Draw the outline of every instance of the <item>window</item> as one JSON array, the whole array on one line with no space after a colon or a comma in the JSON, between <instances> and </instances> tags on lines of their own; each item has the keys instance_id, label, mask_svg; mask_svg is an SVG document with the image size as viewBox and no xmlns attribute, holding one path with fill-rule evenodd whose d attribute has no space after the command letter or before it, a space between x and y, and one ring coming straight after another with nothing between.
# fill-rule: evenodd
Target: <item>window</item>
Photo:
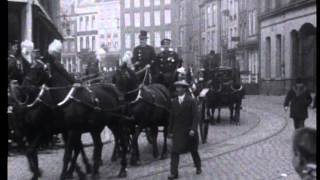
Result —
<instances>
[{"instance_id":1,"label":"window","mask_svg":"<svg viewBox=\"0 0 320 180\"><path fill-rule=\"evenodd\" d=\"M131 47L131 38L130 34L125 34L125 47L126 49L130 49Z\"/></svg>"},{"instance_id":2,"label":"window","mask_svg":"<svg viewBox=\"0 0 320 180\"><path fill-rule=\"evenodd\" d=\"M216 4L213 4L212 13L212 17L213 15L212 20L212 25L215 25L216 21L215 23L215 18L218 17L217 14L217 8Z\"/></svg>"},{"instance_id":3,"label":"window","mask_svg":"<svg viewBox=\"0 0 320 180\"><path fill-rule=\"evenodd\" d=\"M135 46L138 46L140 42L139 37L139 33L135 33Z\"/></svg>"},{"instance_id":4,"label":"window","mask_svg":"<svg viewBox=\"0 0 320 180\"><path fill-rule=\"evenodd\" d=\"M256 31L256 23L257 15L256 10L253 10L252 19L252 33L254 34L258 33Z\"/></svg>"},{"instance_id":5,"label":"window","mask_svg":"<svg viewBox=\"0 0 320 180\"><path fill-rule=\"evenodd\" d=\"M184 30L182 26L179 31L179 46L182 47L183 45L184 37L183 39L184 35Z\"/></svg>"},{"instance_id":6,"label":"window","mask_svg":"<svg viewBox=\"0 0 320 180\"><path fill-rule=\"evenodd\" d=\"M282 48L281 45L281 35L279 34L277 35L276 36L276 77L280 77L281 75L281 60L282 62L281 57Z\"/></svg>"},{"instance_id":7,"label":"window","mask_svg":"<svg viewBox=\"0 0 320 180\"><path fill-rule=\"evenodd\" d=\"M131 0L125 0L124 3L124 7L126 8L130 8L130 6Z\"/></svg>"},{"instance_id":8,"label":"window","mask_svg":"<svg viewBox=\"0 0 320 180\"><path fill-rule=\"evenodd\" d=\"M140 13L134 13L134 23L135 27L140 27Z\"/></svg>"},{"instance_id":9,"label":"window","mask_svg":"<svg viewBox=\"0 0 320 180\"><path fill-rule=\"evenodd\" d=\"M75 42L73 42L75 41L71 42L71 51L74 52L75 50Z\"/></svg>"},{"instance_id":10,"label":"window","mask_svg":"<svg viewBox=\"0 0 320 180\"><path fill-rule=\"evenodd\" d=\"M150 0L144 0L144 5L145 7L149 7L150 5Z\"/></svg>"},{"instance_id":11,"label":"window","mask_svg":"<svg viewBox=\"0 0 320 180\"><path fill-rule=\"evenodd\" d=\"M94 15L92 16L91 29L94 29L95 21L95 16Z\"/></svg>"},{"instance_id":12,"label":"window","mask_svg":"<svg viewBox=\"0 0 320 180\"><path fill-rule=\"evenodd\" d=\"M180 4L179 11L179 19L182 20L183 18L184 13L184 9L182 5L183 4Z\"/></svg>"},{"instance_id":13,"label":"window","mask_svg":"<svg viewBox=\"0 0 320 180\"><path fill-rule=\"evenodd\" d=\"M160 26L160 11L154 11L154 25L156 26Z\"/></svg>"},{"instance_id":14,"label":"window","mask_svg":"<svg viewBox=\"0 0 320 180\"><path fill-rule=\"evenodd\" d=\"M134 7L136 8L140 7L140 0L134 0Z\"/></svg>"},{"instance_id":15,"label":"window","mask_svg":"<svg viewBox=\"0 0 320 180\"><path fill-rule=\"evenodd\" d=\"M80 52L83 48L83 37L80 37Z\"/></svg>"},{"instance_id":16,"label":"window","mask_svg":"<svg viewBox=\"0 0 320 180\"><path fill-rule=\"evenodd\" d=\"M147 34L147 38L148 36L147 40L147 44L150 45L151 45L151 41L150 43L151 40L150 35L151 37L151 32Z\"/></svg>"},{"instance_id":17,"label":"window","mask_svg":"<svg viewBox=\"0 0 320 180\"><path fill-rule=\"evenodd\" d=\"M80 23L79 21L80 26L79 24L79 30L82 31L83 29L83 17L80 17Z\"/></svg>"},{"instance_id":18,"label":"window","mask_svg":"<svg viewBox=\"0 0 320 180\"><path fill-rule=\"evenodd\" d=\"M88 28L89 20L89 16L86 16L85 29L87 32Z\"/></svg>"},{"instance_id":19,"label":"window","mask_svg":"<svg viewBox=\"0 0 320 180\"><path fill-rule=\"evenodd\" d=\"M149 27L150 25L150 12L144 12L144 25L145 27Z\"/></svg>"},{"instance_id":20,"label":"window","mask_svg":"<svg viewBox=\"0 0 320 180\"><path fill-rule=\"evenodd\" d=\"M160 4L160 0L154 0L154 6L159 6Z\"/></svg>"},{"instance_id":21,"label":"window","mask_svg":"<svg viewBox=\"0 0 320 180\"><path fill-rule=\"evenodd\" d=\"M270 5L270 0L265 0L265 11L269 11L270 9L271 3Z\"/></svg>"},{"instance_id":22,"label":"window","mask_svg":"<svg viewBox=\"0 0 320 180\"><path fill-rule=\"evenodd\" d=\"M154 34L155 42L154 40L155 44L155 47L160 47L160 40L161 42L160 32L155 32Z\"/></svg>"},{"instance_id":23,"label":"window","mask_svg":"<svg viewBox=\"0 0 320 180\"><path fill-rule=\"evenodd\" d=\"M89 44L89 37L87 35L86 40L86 49L90 49Z\"/></svg>"},{"instance_id":24,"label":"window","mask_svg":"<svg viewBox=\"0 0 320 180\"><path fill-rule=\"evenodd\" d=\"M164 19L165 23L164 21L165 24L170 24L171 22L171 10L165 10L164 13Z\"/></svg>"},{"instance_id":25,"label":"window","mask_svg":"<svg viewBox=\"0 0 320 180\"><path fill-rule=\"evenodd\" d=\"M266 71L265 74L266 78L270 78L271 74L271 41L270 37L267 37L266 40L266 46L265 51L266 49L266 53L265 58L266 56L265 67L266 65L265 70Z\"/></svg>"},{"instance_id":26,"label":"window","mask_svg":"<svg viewBox=\"0 0 320 180\"><path fill-rule=\"evenodd\" d=\"M95 51L95 42L96 44L95 40L95 36L92 36L92 51Z\"/></svg>"},{"instance_id":27,"label":"window","mask_svg":"<svg viewBox=\"0 0 320 180\"><path fill-rule=\"evenodd\" d=\"M212 6L208 6L207 9L207 18L208 16L207 21L208 27L211 27L212 25L212 17L213 19L212 14Z\"/></svg>"},{"instance_id":28,"label":"window","mask_svg":"<svg viewBox=\"0 0 320 180\"><path fill-rule=\"evenodd\" d=\"M249 25L249 35L253 34L252 33L252 13L250 12L248 13L248 17L249 21L248 19Z\"/></svg>"},{"instance_id":29,"label":"window","mask_svg":"<svg viewBox=\"0 0 320 180\"><path fill-rule=\"evenodd\" d=\"M68 48L68 52L72 51L71 50L71 42L69 41L67 42Z\"/></svg>"},{"instance_id":30,"label":"window","mask_svg":"<svg viewBox=\"0 0 320 180\"><path fill-rule=\"evenodd\" d=\"M171 39L171 31L165 31L165 38Z\"/></svg>"},{"instance_id":31,"label":"window","mask_svg":"<svg viewBox=\"0 0 320 180\"><path fill-rule=\"evenodd\" d=\"M171 0L165 0L164 3L164 4L168 5L171 4Z\"/></svg>"},{"instance_id":32,"label":"window","mask_svg":"<svg viewBox=\"0 0 320 180\"><path fill-rule=\"evenodd\" d=\"M126 22L124 22L126 27L131 26L131 21L130 14L128 13L126 13L124 17L125 17L124 21Z\"/></svg>"}]
</instances>

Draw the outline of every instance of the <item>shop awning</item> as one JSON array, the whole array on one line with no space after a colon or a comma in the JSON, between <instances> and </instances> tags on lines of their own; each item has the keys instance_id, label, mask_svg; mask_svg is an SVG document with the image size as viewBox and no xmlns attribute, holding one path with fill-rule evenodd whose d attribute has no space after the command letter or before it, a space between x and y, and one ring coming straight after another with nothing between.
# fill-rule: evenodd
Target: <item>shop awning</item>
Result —
<instances>
[{"instance_id":1,"label":"shop awning","mask_svg":"<svg viewBox=\"0 0 320 180\"><path fill-rule=\"evenodd\" d=\"M57 26L53 23L53 21L44 8L38 0L33 0L33 4L39 11L38 15L39 15L40 19L49 27L48 30L51 30L59 39L63 40L63 38L62 33L58 30ZM22 3L26 3L29 1L27 0L8 0L8 2L15 2Z\"/></svg>"}]
</instances>

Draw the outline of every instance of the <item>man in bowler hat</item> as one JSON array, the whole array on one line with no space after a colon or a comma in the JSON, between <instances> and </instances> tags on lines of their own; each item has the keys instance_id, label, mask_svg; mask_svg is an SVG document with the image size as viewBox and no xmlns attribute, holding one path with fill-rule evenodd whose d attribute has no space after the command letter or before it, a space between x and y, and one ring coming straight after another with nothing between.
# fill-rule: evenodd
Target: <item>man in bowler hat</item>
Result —
<instances>
[{"instance_id":1,"label":"man in bowler hat","mask_svg":"<svg viewBox=\"0 0 320 180\"><path fill-rule=\"evenodd\" d=\"M140 38L140 45L134 48L133 53L132 62L136 71L138 71L142 69L148 64L150 65L154 60L156 56L155 51L153 46L147 45L147 31L142 31L144 30L140 31L139 40Z\"/></svg>"},{"instance_id":2,"label":"man in bowler hat","mask_svg":"<svg viewBox=\"0 0 320 180\"><path fill-rule=\"evenodd\" d=\"M197 130L198 124L198 112L196 102L192 97L186 93L189 85L185 80L181 80L174 83L179 97L173 99L172 103L171 114L169 124L169 135L172 139L171 161L170 168L171 175L167 178L171 180L178 178L178 173L179 155L185 153L190 152L196 168L196 174L200 174L202 172L201 165L201 160L199 155L198 150L199 139Z\"/></svg>"}]
</instances>

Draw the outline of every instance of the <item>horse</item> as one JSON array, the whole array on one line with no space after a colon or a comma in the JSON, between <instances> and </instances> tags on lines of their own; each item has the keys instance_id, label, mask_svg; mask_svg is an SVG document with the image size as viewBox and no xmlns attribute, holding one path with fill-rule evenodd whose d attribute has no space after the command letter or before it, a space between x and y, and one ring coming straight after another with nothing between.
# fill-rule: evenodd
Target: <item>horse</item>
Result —
<instances>
[{"instance_id":1,"label":"horse","mask_svg":"<svg viewBox=\"0 0 320 180\"><path fill-rule=\"evenodd\" d=\"M226 107L228 107L230 111L230 123L234 122L235 124L239 125L239 119L242 100L244 93L243 87L238 81L234 81L234 72L232 72L232 78L230 79L227 78L222 76L222 77L217 76L217 75L209 81L209 90L206 96L206 103L208 107L207 115L212 118L212 119L211 123L215 123L214 119L214 115L215 109L218 109L218 117L216 122L220 123L220 114L221 108Z\"/></svg>"},{"instance_id":2,"label":"horse","mask_svg":"<svg viewBox=\"0 0 320 180\"><path fill-rule=\"evenodd\" d=\"M48 123L34 123L40 127L44 126L43 129L49 128L47 132L67 132L68 139L65 145L65 152L63 160L63 166L60 178L65 180L67 173L67 168L68 164L71 160L72 151L76 149L79 144L82 132L89 131L94 134L93 139L95 147L94 150L94 161L93 176L97 176L99 167L101 164L101 156L102 146L100 134L105 125L112 124L121 127L120 120L124 119L117 111L121 108L118 108L118 102L111 89L106 86L85 87L79 86L71 86L74 82L73 80L66 71L52 60L49 60L48 64L50 71L50 78L44 82L49 86L44 89L49 89L49 93L53 104L58 106L54 109L61 113L54 113L61 116L58 118L53 118L60 121L52 121L52 124ZM37 179L40 175L36 157L37 155L36 149L41 133L36 133L36 137L33 140L29 150L32 157L28 157L30 167L34 174L34 179ZM26 77L24 81L26 87L39 82L39 78L46 76L47 72L39 71L39 68L33 70L33 75ZM126 177L126 152L123 151L120 171L118 177ZM121 146L126 147L125 135L121 136ZM48 103L36 97L36 102ZM72 161L75 161L77 153L75 155ZM99 106L96 105L97 101L99 101ZM92 99L93 95L97 98ZM121 131L121 128L117 129Z\"/></svg>"},{"instance_id":3,"label":"horse","mask_svg":"<svg viewBox=\"0 0 320 180\"><path fill-rule=\"evenodd\" d=\"M158 157L157 138L158 127L163 125L164 129L163 136L164 134L164 143L161 155L161 159L165 159L167 155L167 131L169 115L169 109L171 104L170 97L170 93L166 87L160 84L153 83L149 85L145 85L146 78L149 77L149 67L139 72L135 73L124 64L121 68L117 70L113 77L113 82L124 95L127 105L129 114L134 116L134 126L130 126L133 128L132 149L130 164L133 165L139 165L140 158L138 144L138 138L143 129L149 128L152 135L153 155L156 159ZM140 74L144 75L144 78L139 78L136 76L142 75ZM139 79L144 79L140 84Z\"/></svg>"}]
</instances>

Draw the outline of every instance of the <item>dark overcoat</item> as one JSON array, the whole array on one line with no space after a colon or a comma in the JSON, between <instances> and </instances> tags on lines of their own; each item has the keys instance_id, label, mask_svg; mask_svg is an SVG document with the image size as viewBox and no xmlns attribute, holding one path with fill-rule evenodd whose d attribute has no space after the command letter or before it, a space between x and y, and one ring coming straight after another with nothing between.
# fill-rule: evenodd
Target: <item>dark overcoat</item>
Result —
<instances>
[{"instance_id":1,"label":"dark overcoat","mask_svg":"<svg viewBox=\"0 0 320 180\"><path fill-rule=\"evenodd\" d=\"M287 94L285 99L284 106L288 106L290 103L290 117L294 119L304 119L308 118L308 107L311 103L312 102L312 98L310 94L309 90L305 89L307 88L303 86L301 88L293 87Z\"/></svg>"},{"instance_id":2,"label":"dark overcoat","mask_svg":"<svg viewBox=\"0 0 320 180\"><path fill-rule=\"evenodd\" d=\"M169 127L169 133L172 133L173 137L172 138L172 152L177 153L184 153L193 151L197 151L199 142L199 138L197 129L198 125L198 112L195 99L186 94L183 103L180 105L178 101L178 98L174 98L172 102L171 113ZM194 130L195 134L194 136L190 136L189 133L191 129Z\"/></svg>"},{"instance_id":3,"label":"dark overcoat","mask_svg":"<svg viewBox=\"0 0 320 180\"><path fill-rule=\"evenodd\" d=\"M153 47L148 45L144 46L138 45L140 46L135 47L133 51L133 56L131 60L135 67L136 72L137 71L143 68L148 64L152 64L150 63L155 60L156 56L155 51Z\"/></svg>"}]
</instances>

